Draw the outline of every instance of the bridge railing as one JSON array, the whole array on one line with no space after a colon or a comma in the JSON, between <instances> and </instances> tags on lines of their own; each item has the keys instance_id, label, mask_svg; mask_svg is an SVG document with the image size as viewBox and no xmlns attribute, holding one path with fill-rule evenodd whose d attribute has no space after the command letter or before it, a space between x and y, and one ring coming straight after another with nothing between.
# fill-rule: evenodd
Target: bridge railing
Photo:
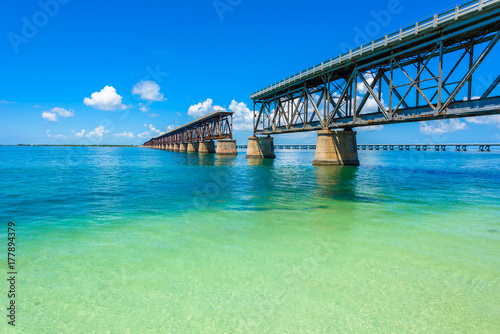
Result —
<instances>
[{"instance_id":1,"label":"bridge railing","mask_svg":"<svg viewBox=\"0 0 500 334\"><path fill-rule=\"evenodd\" d=\"M321 72L343 62L360 56L367 52L371 52L381 47L385 47L392 43L399 41L407 37L415 35L431 28L436 28L440 25L446 22L459 19L461 17L476 11L481 11L487 7L500 2L500 0L475 0L460 6L456 6L454 9L443 12L421 22L416 22L416 24L399 30L399 31L385 36L381 39L375 40L370 43L363 45L356 49L350 51L330 60L317 65L300 72L281 81L256 92L251 95L252 99L259 97L261 95L285 86L291 83L299 81L304 78Z\"/></svg>"}]
</instances>

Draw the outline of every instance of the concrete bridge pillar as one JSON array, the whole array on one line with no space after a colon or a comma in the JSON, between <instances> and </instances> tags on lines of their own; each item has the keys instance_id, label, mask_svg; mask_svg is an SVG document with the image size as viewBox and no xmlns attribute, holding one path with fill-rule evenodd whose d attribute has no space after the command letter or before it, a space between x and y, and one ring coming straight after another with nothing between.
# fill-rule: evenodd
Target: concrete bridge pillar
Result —
<instances>
[{"instance_id":1,"label":"concrete bridge pillar","mask_svg":"<svg viewBox=\"0 0 500 334\"><path fill-rule=\"evenodd\" d=\"M338 131L322 130L318 131L318 135L314 161L313 160L313 165L346 165L359 166L356 136L357 133L351 129L346 129L343 131Z\"/></svg>"},{"instance_id":2,"label":"concrete bridge pillar","mask_svg":"<svg viewBox=\"0 0 500 334\"><path fill-rule=\"evenodd\" d=\"M218 140L217 143L216 154L219 155L237 155L236 140L228 139L224 139L222 140Z\"/></svg>"},{"instance_id":3,"label":"concrete bridge pillar","mask_svg":"<svg viewBox=\"0 0 500 334\"><path fill-rule=\"evenodd\" d=\"M249 137L247 149L247 153L246 158L270 158L274 159L276 157L274 151L274 144L273 137L268 136L266 137L259 137L253 136Z\"/></svg>"},{"instance_id":4,"label":"concrete bridge pillar","mask_svg":"<svg viewBox=\"0 0 500 334\"><path fill-rule=\"evenodd\" d=\"M174 144L172 143L170 143L168 147L169 151L173 151L174 149Z\"/></svg>"},{"instance_id":5,"label":"concrete bridge pillar","mask_svg":"<svg viewBox=\"0 0 500 334\"><path fill-rule=\"evenodd\" d=\"M179 143L174 143L173 146L173 151L179 151Z\"/></svg>"},{"instance_id":6,"label":"concrete bridge pillar","mask_svg":"<svg viewBox=\"0 0 500 334\"><path fill-rule=\"evenodd\" d=\"M181 143L179 143L179 151L182 152L186 152L187 150L187 143L183 142Z\"/></svg>"},{"instance_id":7,"label":"concrete bridge pillar","mask_svg":"<svg viewBox=\"0 0 500 334\"><path fill-rule=\"evenodd\" d=\"M197 142L188 142L187 148L187 152L198 152L199 148L199 143Z\"/></svg>"},{"instance_id":8,"label":"concrete bridge pillar","mask_svg":"<svg viewBox=\"0 0 500 334\"><path fill-rule=\"evenodd\" d=\"M201 153L215 153L215 145L213 141L200 141L199 143L199 147L198 152Z\"/></svg>"}]
</instances>

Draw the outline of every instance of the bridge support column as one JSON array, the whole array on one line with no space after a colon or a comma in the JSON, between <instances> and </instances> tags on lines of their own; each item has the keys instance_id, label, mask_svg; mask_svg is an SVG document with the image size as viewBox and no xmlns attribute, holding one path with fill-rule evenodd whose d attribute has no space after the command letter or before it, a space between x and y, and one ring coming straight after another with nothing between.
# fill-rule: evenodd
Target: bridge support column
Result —
<instances>
[{"instance_id":1,"label":"bridge support column","mask_svg":"<svg viewBox=\"0 0 500 334\"><path fill-rule=\"evenodd\" d=\"M259 137L253 136L248 139L247 153L246 158L269 158L273 159L276 157L274 151L274 144L273 137L268 136L266 137Z\"/></svg>"},{"instance_id":2,"label":"bridge support column","mask_svg":"<svg viewBox=\"0 0 500 334\"><path fill-rule=\"evenodd\" d=\"M318 137L313 165L346 165L359 166L356 136L356 132L349 129L342 131L338 131L322 130L318 131Z\"/></svg>"},{"instance_id":3,"label":"bridge support column","mask_svg":"<svg viewBox=\"0 0 500 334\"><path fill-rule=\"evenodd\" d=\"M182 152L186 152L187 150L187 143L179 143L179 151Z\"/></svg>"},{"instance_id":4,"label":"bridge support column","mask_svg":"<svg viewBox=\"0 0 500 334\"><path fill-rule=\"evenodd\" d=\"M200 141L199 143L199 147L198 152L201 153L215 153L215 145L213 141Z\"/></svg>"},{"instance_id":5,"label":"bridge support column","mask_svg":"<svg viewBox=\"0 0 500 334\"><path fill-rule=\"evenodd\" d=\"M228 139L224 139L222 140L218 140L217 143L216 154L219 155L237 155L236 142L236 140Z\"/></svg>"},{"instance_id":6,"label":"bridge support column","mask_svg":"<svg viewBox=\"0 0 500 334\"><path fill-rule=\"evenodd\" d=\"M188 142L187 148L187 152L198 152L199 147L199 143L197 142Z\"/></svg>"},{"instance_id":7,"label":"bridge support column","mask_svg":"<svg viewBox=\"0 0 500 334\"><path fill-rule=\"evenodd\" d=\"M173 146L173 151L179 151L179 143L174 143Z\"/></svg>"}]
</instances>

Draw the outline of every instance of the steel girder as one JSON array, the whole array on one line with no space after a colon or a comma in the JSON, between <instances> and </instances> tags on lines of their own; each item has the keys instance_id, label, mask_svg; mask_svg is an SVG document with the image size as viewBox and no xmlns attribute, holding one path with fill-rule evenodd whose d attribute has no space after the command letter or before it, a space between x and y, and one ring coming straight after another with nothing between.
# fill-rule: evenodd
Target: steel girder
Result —
<instances>
[{"instance_id":1,"label":"steel girder","mask_svg":"<svg viewBox=\"0 0 500 334\"><path fill-rule=\"evenodd\" d=\"M164 134L160 136L151 139L142 145L145 146L153 146L167 144L172 144L186 142L193 142L209 140L232 139L232 122L233 112L221 112L217 111Z\"/></svg>"}]
</instances>

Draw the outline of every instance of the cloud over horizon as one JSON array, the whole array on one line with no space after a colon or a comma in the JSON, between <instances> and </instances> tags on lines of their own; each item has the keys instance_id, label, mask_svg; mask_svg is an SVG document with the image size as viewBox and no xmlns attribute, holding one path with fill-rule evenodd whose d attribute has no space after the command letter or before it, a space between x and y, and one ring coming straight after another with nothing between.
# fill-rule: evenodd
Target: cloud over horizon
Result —
<instances>
[{"instance_id":1,"label":"cloud over horizon","mask_svg":"<svg viewBox=\"0 0 500 334\"><path fill-rule=\"evenodd\" d=\"M58 117L66 118L75 116L74 115L74 111L71 109L67 109L56 107L52 109L51 110L42 112L41 116L48 121L52 122L56 122L59 120Z\"/></svg>"},{"instance_id":2,"label":"cloud over horizon","mask_svg":"<svg viewBox=\"0 0 500 334\"><path fill-rule=\"evenodd\" d=\"M99 92L95 92L91 94L91 98L85 97L84 100L84 104L100 110L111 111L117 110L121 109L121 110L129 108L129 106L122 104L122 96L118 95L115 88L111 86L106 86Z\"/></svg>"},{"instance_id":3,"label":"cloud over horizon","mask_svg":"<svg viewBox=\"0 0 500 334\"><path fill-rule=\"evenodd\" d=\"M118 137L134 138L134 134L131 132L124 131L123 133L113 134L113 136Z\"/></svg>"},{"instance_id":4,"label":"cloud over horizon","mask_svg":"<svg viewBox=\"0 0 500 334\"><path fill-rule=\"evenodd\" d=\"M75 138L91 138L95 139L102 138L108 134L109 134L109 130L105 130L103 125L101 125L97 127L92 131L88 132L87 133L85 129L83 129L79 132L77 132L73 130L71 130L71 132Z\"/></svg>"},{"instance_id":5,"label":"cloud over horizon","mask_svg":"<svg viewBox=\"0 0 500 334\"><path fill-rule=\"evenodd\" d=\"M466 123L462 122L457 119L450 119L448 120L439 120L427 122L427 121L423 122L419 124L419 128L421 133L426 135L441 134L459 131L466 129Z\"/></svg>"},{"instance_id":6,"label":"cloud over horizon","mask_svg":"<svg viewBox=\"0 0 500 334\"><path fill-rule=\"evenodd\" d=\"M215 111L225 111L226 109L220 106L214 105L213 104L213 99L209 98L203 102L190 106L188 110L188 115L194 118L198 118L206 115L211 113Z\"/></svg>"},{"instance_id":7,"label":"cloud over horizon","mask_svg":"<svg viewBox=\"0 0 500 334\"><path fill-rule=\"evenodd\" d=\"M152 124L144 124L144 126L149 128L149 130L144 132L137 135L138 138L145 139L149 139L153 137L159 136L162 132L154 127Z\"/></svg>"},{"instance_id":8,"label":"cloud over horizon","mask_svg":"<svg viewBox=\"0 0 500 334\"><path fill-rule=\"evenodd\" d=\"M165 101L166 99L160 91L160 86L156 82L149 80L141 81L134 86L132 90L132 94L139 95L142 99L150 101Z\"/></svg>"},{"instance_id":9,"label":"cloud over horizon","mask_svg":"<svg viewBox=\"0 0 500 334\"><path fill-rule=\"evenodd\" d=\"M253 126L253 112L248 108L246 103L242 102L238 102L233 99L230 104L228 110L234 112L233 125L234 130L247 130L251 131ZM188 115L194 118L198 118L209 114L215 111L227 111L227 109L221 106L213 104L213 100L209 98L203 102L190 106L188 110Z\"/></svg>"},{"instance_id":10,"label":"cloud over horizon","mask_svg":"<svg viewBox=\"0 0 500 334\"><path fill-rule=\"evenodd\" d=\"M498 126L500 129L500 115L496 114L498 115L481 116L465 118L468 123L481 124L497 124L497 128Z\"/></svg>"},{"instance_id":11,"label":"cloud over horizon","mask_svg":"<svg viewBox=\"0 0 500 334\"><path fill-rule=\"evenodd\" d=\"M237 101L233 99L229 107L230 111L234 112L233 119L233 126L234 130L244 131L248 130L249 131L253 131L253 111L250 110L245 103L241 102L238 103Z\"/></svg>"}]
</instances>

